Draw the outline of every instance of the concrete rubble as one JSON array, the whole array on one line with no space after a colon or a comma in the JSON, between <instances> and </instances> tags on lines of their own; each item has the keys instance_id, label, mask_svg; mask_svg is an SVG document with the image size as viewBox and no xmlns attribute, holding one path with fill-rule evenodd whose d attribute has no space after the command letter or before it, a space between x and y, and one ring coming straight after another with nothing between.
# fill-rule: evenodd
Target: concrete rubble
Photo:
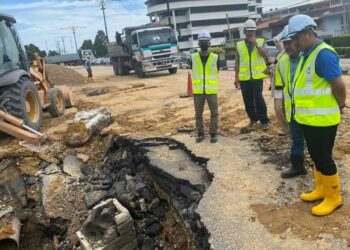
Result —
<instances>
[{"instance_id":1,"label":"concrete rubble","mask_svg":"<svg viewBox=\"0 0 350 250\"><path fill-rule=\"evenodd\" d=\"M138 249L137 244L136 232L134 226L134 222L127 209L120 204L117 199L109 199L93 207L89 214L89 215L83 226L76 234L78 236L82 250L116 250L114 249L129 250Z\"/></svg>"},{"instance_id":2,"label":"concrete rubble","mask_svg":"<svg viewBox=\"0 0 350 250\"><path fill-rule=\"evenodd\" d=\"M23 229L21 240L24 244L31 244L36 249L54 247L59 250L73 249L100 250L165 249L174 245L179 249L190 249L194 248L209 249L208 239L209 235L202 223L200 217L195 211L197 205L210 181L211 176L204 166L207 159L195 156L180 143L170 139L159 141L153 139L147 140L135 140L122 137L113 137L109 141L101 167L97 168L87 164L88 159L71 150L60 156L60 161L56 164L51 164L42 160L32 161L36 168L31 168L29 173L22 175L18 169L26 166L23 162L22 166L15 161L5 161L0 164L0 221L6 218L9 224L9 213L12 221L18 215L19 226L18 230ZM191 183L182 176L173 176L152 165L146 153L150 146L158 147L165 144L174 154L178 150L183 150L184 162L186 166L193 165L204 177L205 183L195 182ZM8 194L3 198L3 190L7 190Z\"/></svg>"},{"instance_id":3,"label":"concrete rubble","mask_svg":"<svg viewBox=\"0 0 350 250\"><path fill-rule=\"evenodd\" d=\"M108 109L104 108L98 108L92 110L80 112L76 113L73 123L69 124L67 131L67 135L65 139L66 144L73 147L81 146L88 142L91 137L109 125L113 122L113 118L111 113Z\"/></svg>"}]
</instances>

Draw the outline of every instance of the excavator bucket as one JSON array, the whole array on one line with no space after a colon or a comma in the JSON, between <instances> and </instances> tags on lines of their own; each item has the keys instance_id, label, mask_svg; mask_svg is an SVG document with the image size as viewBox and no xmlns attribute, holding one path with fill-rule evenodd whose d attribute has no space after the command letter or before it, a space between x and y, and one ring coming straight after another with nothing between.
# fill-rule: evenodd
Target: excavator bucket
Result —
<instances>
[{"instance_id":1,"label":"excavator bucket","mask_svg":"<svg viewBox=\"0 0 350 250\"><path fill-rule=\"evenodd\" d=\"M26 147L33 150L34 151L39 151L39 148L41 145L45 140L46 139L44 135L32 129L24 124L23 120L17 118L4 112L5 111L0 110L0 131L2 131L14 137L18 138L27 142L27 146ZM31 144L33 147L28 146Z\"/></svg>"}]
</instances>

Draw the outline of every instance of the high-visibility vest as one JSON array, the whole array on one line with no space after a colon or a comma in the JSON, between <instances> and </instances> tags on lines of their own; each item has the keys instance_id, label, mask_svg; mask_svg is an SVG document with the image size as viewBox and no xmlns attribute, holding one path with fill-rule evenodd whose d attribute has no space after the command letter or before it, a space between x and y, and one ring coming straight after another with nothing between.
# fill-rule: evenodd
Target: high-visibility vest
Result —
<instances>
[{"instance_id":1,"label":"high-visibility vest","mask_svg":"<svg viewBox=\"0 0 350 250\"><path fill-rule=\"evenodd\" d=\"M291 121L292 107L292 92L293 88L291 80L291 67L290 58L286 53L286 56L283 56L278 63L276 70L276 74L278 74L282 83L284 87L283 90L284 103L285 109L286 119L289 123ZM300 59L299 62L300 64Z\"/></svg>"},{"instance_id":2,"label":"high-visibility vest","mask_svg":"<svg viewBox=\"0 0 350 250\"><path fill-rule=\"evenodd\" d=\"M334 95L333 95L330 83L325 79L318 76L315 70L315 62L319 52L324 49L328 49L336 53L332 47L323 42L317 46L307 58L305 64L299 63L294 80L295 87L293 91L292 100L294 118L298 123L311 126L324 127L336 125L340 123L341 118L339 106ZM300 62L304 62L304 57L302 57Z\"/></svg>"},{"instance_id":3,"label":"high-visibility vest","mask_svg":"<svg viewBox=\"0 0 350 250\"><path fill-rule=\"evenodd\" d=\"M275 68L274 77L273 81L274 79L275 88L278 89L283 89L283 87L285 84L284 80L282 78L280 67L281 67L281 63L284 59L285 57L289 57L287 53L285 52L281 52L277 57L278 62L277 63L276 67Z\"/></svg>"},{"instance_id":4,"label":"high-visibility vest","mask_svg":"<svg viewBox=\"0 0 350 250\"><path fill-rule=\"evenodd\" d=\"M251 79L262 79L267 78L267 75L263 72L265 71L267 67L266 65L265 58L260 55L255 45L254 47L251 54L249 54L249 51L246 44L245 40L244 40L237 43L237 51L239 55L239 80L242 81L247 81ZM264 44L265 40L263 39L257 39L257 44L262 47Z\"/></svg>"},{"instance_id":5,"label":"high-visibility vest","mask_svg":"<svg viewBox=\"0 0 350 250\"><path fill-rule=\"evenodd\" d=\"M218 59L218 55L214 53L210 53L204 69L202 61L199 52L198 52L191 55L192 63L192 82L193 94L218 94L219 73L219 69L217 67Z\"/></svg>"}]
</instances>

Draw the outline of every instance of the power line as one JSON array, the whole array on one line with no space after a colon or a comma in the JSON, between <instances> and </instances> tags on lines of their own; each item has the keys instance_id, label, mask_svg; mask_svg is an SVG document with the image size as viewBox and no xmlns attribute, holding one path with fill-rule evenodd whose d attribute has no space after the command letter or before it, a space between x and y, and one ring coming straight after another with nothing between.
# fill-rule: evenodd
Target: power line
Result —
<instances>
[{"instance_id":1,"label":"power line","mask_svg":"<svg viewBox=\"0 0 350 250\"><path fill-rule=\"evenodd\" d=\"M76 37L76 29L82 29L87 27L77 26L70 26L68 27L61 28L61 30L65 30L69 29L72 30L74 38L76 51L78 51L78 49Z\"/></svg>"}]
</instances>

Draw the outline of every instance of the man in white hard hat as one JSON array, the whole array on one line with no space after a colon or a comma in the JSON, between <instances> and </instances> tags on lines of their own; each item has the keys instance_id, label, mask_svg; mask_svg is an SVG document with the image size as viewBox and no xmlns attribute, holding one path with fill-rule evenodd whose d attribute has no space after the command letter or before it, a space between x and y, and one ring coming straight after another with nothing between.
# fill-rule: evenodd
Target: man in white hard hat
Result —
<instances>
[{"instance_id":1,"label":"man in white hard hat","mask_svg":"<svg viewBox=\"0 0 350 250\"><path fill-rule=\"evenodd\" d=\"M333 148L337 132L337 128L341 120L341 113L345 106L346 96L346 89L339 63L339 58L335 50L320 39L315 31L317 25L311 17L304 15L295 15L289 21L289 34L295 42L298 49L303 52L302 57L294 78L294 88L291 90L292 94L292 118L302 127L308 150L315 166L314 172L315 182L315 189L310 193L304 193L299 196L303 201L312 201L323 200L317 206L313 207L311 211L313 215L322 216L330 214L337 208L342 205L342 200L340 182L335 162L332 157Z\"/></svg>"},{"instance_id":2,"label":"man in white hard hat","mask_svg":"<svg viewBox=\"0 0 350 250\"><path fill-rule=\"evenodd\" d=\"M217 98L219 78L219 60L218 55L209 51L211 36L208 31L203 31L198 34L198 44L201 50L191 55L192 81L196 123L197 136L196 140L198 143L203 141L205 137L203 121L203 113L205 102L207 101L211 114L210 129L211 143L217 143L218 117L218 103Z\"/></svg>"},{"instance_id":3,"label":"man in white hard hat","mask_svg":"<svg viewBox=\"0 0 350 250\"><path fill-rule=\"evenodd\" d=\"M275 76L275 81L277 86L283 86L284 91L283 96L284 96L285 118L288 121L290 137L291 137L292 143L290 151L290 156L291 166L287 169L281 172L281 177L285 179L307 174L304 164L305 146L303 131L302 127L291 117L291 112L292 108L291 103L291 91L294 87L293 83L296 70L300 62L300 51L296 48L295 43L289 36L289 29L288 25L286 25L281 35L281 40L283 43L285 50L285 54L279 60L276 67Z\"/></svg>"},{"instance_id":4,"label":"man in white hard hat","mask_svg":"<svg viewBox=\"0 0 350 250\"><path fill-rule=\"evenodd\" d=\"M264 39L256 38L256 23L250 19L245 22L244 27L245 40L238 42L237 47L235 69L235 84L236 88L241 89L246 111L250 121L248 127L253 127L259 120L262 125L262 130L267 130L269 127L269 121L265 101L262 94L263 90L263 79L268 77L265 73L267 68L265 60L267 56L267 51Z\"/></svg>"}]
</instances>

